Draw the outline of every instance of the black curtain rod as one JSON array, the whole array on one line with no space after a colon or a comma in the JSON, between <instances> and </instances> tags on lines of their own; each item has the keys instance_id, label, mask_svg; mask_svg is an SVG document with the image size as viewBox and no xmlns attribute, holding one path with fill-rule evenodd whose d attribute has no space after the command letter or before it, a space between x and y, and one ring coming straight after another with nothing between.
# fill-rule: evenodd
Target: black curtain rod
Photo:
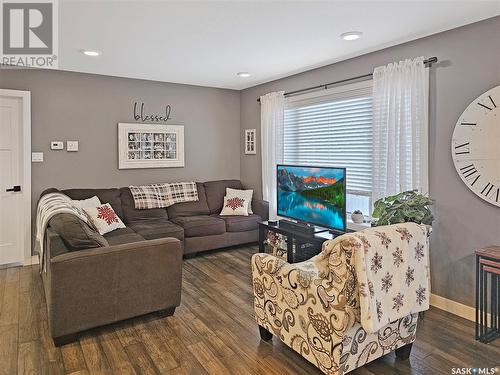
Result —
<instances>
[{"instance_id":1,"label":"black curtain rod","mask_svg":"<svg viewBox=\"0 0 500 375\"><path fill-rule=\"evenodd\" d=\"M310 87L303 89L287 92L285 92L284 97L289 96L308 91L311 91L321 89L326 89L330 86L365 78L372 77L374 73L369 73L371 74L367 74L354 77L333 82L316 86ZM423 61L426 67L431 67L434 62L435 64L438 60L437 57L432 57ZM261 97L257 98L257 102L260 102L260 98Z\"/></svg>"}]
</instances>

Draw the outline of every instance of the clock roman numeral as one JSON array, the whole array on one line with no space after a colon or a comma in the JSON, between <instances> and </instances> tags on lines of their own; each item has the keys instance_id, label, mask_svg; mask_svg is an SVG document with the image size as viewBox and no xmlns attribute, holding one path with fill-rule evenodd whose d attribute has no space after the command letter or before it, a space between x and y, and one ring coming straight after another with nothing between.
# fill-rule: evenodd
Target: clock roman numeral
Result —
<instances>
[{"instance_id":1,"label":"clock roman numeral","mask_svg":"<svg viewBox=\"0 0 500 375\"><path fill-rule=\"evenodd\" d=\"M471 143L468 142L458 145L455 146L455 155L468 154L470 153L470 147L469 149L470 144Z\"/></svg>"},{"instance_id":2,"label":"clock roman numeral","mask_svg":"<svg viewBox=\"0 0 500 375\"><path fill-rule=\"evenodd\" d=\"M494 102L490 94L489 96L488 96L491 102L496 109L497 106L495 102Z\"/></svg>"},{"instance_id":3,"label":"clock roman numeral","mask_svg":"<svg viewBox=\"0 0 500 375\"><path fill-rule=\"evenodd\" d=\"M494 109L490 107L478 102L477 104L491 111L492 110Z\"/></svg>"},{"instance_id":4,"label":"clock roman numeral","mask_svg":"<svg viewBox=\"0 0 500 375\"><path fill-rule=\"evenodd\" d=\"M491 96L490 94L488 97L491 103L492 107L489 106L478 102L477 104L491 111L492 109L497 107L497 106L492 97Z\"/></svg>"},{"instance_id":5,"label":"clock roman numeral","mask_svg":"<svg viewBox=\"0 0 500 375\"><path fill-rule=\"evenodd\" d=\"M489 197L491 193L492 198L495 194L496 191L496 198L498 202L498 194L499 189L497 187L497 191L493 190L495 186L495 185L489 182L488 182L481 192L484 196Z\"/></svg>"},{"instance_id":6,"label":"clock roman numeral","mask_svg":"<svg viewBox=\"0 0 500 375\"><path fill-rule=\"evenodd\" d=\"M477 181L479 179L481 175L479 175L477 170L474 165L475 164L470 164L461 168L460 169L460 170L462 174L467 181L474 180L470 183L472 187Z\"/></svg>"},{"instance_id":7,"label":"clock roman numeral","mask_svg":"<svg viewBox=\"0 0 500 375\"><path fill-rule=\"evenodd\" d=\"M481 192L481 194L485 196L485 197L493 200L494 198L495 202L499 202L500 196L500 187L497 187L495 191L495 185L490 182L488 182L484 187Z\"/></svg>"}]
</instances>

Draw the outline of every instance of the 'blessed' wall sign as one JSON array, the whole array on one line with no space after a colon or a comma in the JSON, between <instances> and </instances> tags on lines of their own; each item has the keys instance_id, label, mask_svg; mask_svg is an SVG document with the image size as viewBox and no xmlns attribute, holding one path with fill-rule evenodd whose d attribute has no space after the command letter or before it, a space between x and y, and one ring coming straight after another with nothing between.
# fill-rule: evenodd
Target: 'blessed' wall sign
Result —
<instances>
[{"instance_id":1,"label":"'blessed' wall sign","mask_svg":"<svg viewBox=\"0 0 500 375\"><path fill-rule=\"evenodd\" d=\"M141 103L139 106L137 102L134 103L134 120L138 121L165 122L170 119L171 111L171 106L166 104L164 114L146 114L144 110L145 103Z\"/></svg>"}]
</instances>

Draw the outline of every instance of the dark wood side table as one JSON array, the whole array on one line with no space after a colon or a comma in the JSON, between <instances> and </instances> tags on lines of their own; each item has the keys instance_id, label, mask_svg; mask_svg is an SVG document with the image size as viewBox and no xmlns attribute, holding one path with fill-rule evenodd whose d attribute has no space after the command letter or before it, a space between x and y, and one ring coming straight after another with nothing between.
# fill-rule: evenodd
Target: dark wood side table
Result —
<instances>
[{"instance_id":1,"label":"dark wood side table","mask_svg":"<svg viewBox=\"0 0 500 375\"><path fill-rule=\"evenodd\" d=\"M500 296L499 295L500 287L499 283L500 277L500 246L489 246L475 251L476 257L476 315L475 334L476 340L487 343L492 341L500 336L499 305ZM488 313L490 316L488 320Z\"/></svg>"},{"instance_id":2,"label":"dark wood side table","mask_svg":"<svg viewBox=\"0 0 500 375\"><path fill-rule=\"evenodd\" d=\"M343 234L342 232L332 233L327 230L320 232L312 233L308 233L295 230L287 226L280 225L280 221L277 221L276 224L271 224L267 221L259 223L259 252L265 252L265 242L267 238L267 233L270 231L286 236L287 263L295 263L307 260L321 252L322 244L326 241L334 238Z\"/></svg>"}]
</instances>

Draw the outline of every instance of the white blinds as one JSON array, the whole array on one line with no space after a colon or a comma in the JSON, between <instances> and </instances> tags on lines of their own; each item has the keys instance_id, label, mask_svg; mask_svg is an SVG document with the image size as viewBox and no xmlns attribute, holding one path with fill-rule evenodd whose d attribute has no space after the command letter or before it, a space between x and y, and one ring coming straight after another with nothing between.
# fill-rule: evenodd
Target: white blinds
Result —
<instances>
[{"instance_id":1,"label":"white blinds","mask_svg":"<svg viewBox=\"0 0 500 375\"><path fill-rule=\"evenodd\" d=\"M372 98L371 81L339 87L322 92L320 96L316 93L293 98L289 102L285 111L284 130L284 163L289 164L299 164L347 167L347 192L367 196L371 194L372 186Z\"/></svg>"}]
</instances>

